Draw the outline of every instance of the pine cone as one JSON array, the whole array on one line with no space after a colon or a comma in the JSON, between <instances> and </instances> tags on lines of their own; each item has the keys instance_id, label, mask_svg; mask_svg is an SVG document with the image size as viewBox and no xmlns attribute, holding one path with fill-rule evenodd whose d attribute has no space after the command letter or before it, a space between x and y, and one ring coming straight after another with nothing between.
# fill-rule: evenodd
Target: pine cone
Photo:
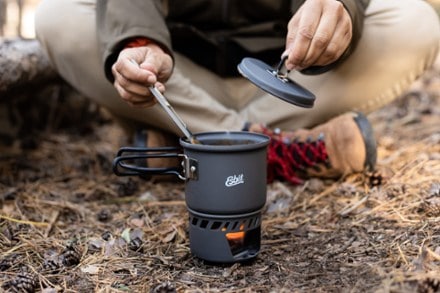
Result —
<instances>
[{"instance_id":1,"label":"pine cone","mask_svg":"<svg viewBox=\"0 0 440 293\"><path fill-rule=\"evenodd\" d=\"M177 292L175 287L171 282L167 281L157 285L150 290L150 293L175 293Z\"/></svg>"},{"instance_id":2,"label":"pine cone","mask_svg":"<svg viewBox=\"0 0 440 293\"><path fill-rule=\"evenodd\" d=\"M32 293L36 290L38 282L36 276L26 271L22 271L12 280L8 282L4 283L3 288L10 291L15 293L22 292Z\"/></svg>"},{"instance_id":3,"label":"pine cone","mask_svg":"<svg viewBox=\"0 0 440 293\"><path fill-rule=\"evenodd\" d=\"M62 264L67 267L74 266L80 263L81 255L73 245L70 245L66 247L66 248L60 256Z\"/></svg>"}]
</instances>

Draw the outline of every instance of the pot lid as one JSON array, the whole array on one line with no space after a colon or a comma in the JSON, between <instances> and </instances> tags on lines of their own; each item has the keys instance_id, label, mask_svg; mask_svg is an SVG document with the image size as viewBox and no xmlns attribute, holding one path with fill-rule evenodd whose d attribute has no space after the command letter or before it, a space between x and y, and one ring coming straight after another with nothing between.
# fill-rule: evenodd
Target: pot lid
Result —
<instances>
[{"instance_id":1,"label":"pot lid","mask_svg":"<svg viewBox=\"0 0 440 293\"><path fill-rule=\"evenodd\" d=\"M282 59L277 69L273 68L264 62L258 59L246 57L242 60L238 66L239 73L257 86L268 93L294 105L307 108L313 107L315 99L315 95L289 78L286 74L281 72L280 70L286 58Z\"/></svg>"}]
</instances>

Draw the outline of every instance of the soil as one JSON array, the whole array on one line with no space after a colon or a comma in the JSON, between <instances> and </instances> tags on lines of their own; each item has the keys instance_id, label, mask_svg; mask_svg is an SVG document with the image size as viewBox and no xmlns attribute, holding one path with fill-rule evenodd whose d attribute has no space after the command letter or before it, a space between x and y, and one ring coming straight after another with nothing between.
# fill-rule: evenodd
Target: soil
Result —
<instances>
[{"instance_id":1,"label":"soil","mask_svg":"<svg viewBox=\"0 0 440 293\"><path fill-rule=\"evenodd\" d=\"M212 264L194 257L190 252L188 234L188 214L184 199L184 185L179 181L168 181L158 178L147 180L135 176L119 177L112 173L112 161L119 147L129 145L128 137L123 130L104 110L69 92L65 86L56 85L17 96L11 101L1 103L8 128L2 126L0 160L0 287L7 292L308 292L440 292L440 70L437 66L424 75L395 102L368 116L373 125L378 143L378 165L375 172L353 174L337 180L311 179L298 186L278 181L268 185L267 200L263 213L261 231L261 250L255 261L232 264Z\"/></svg>"}]
</instances>

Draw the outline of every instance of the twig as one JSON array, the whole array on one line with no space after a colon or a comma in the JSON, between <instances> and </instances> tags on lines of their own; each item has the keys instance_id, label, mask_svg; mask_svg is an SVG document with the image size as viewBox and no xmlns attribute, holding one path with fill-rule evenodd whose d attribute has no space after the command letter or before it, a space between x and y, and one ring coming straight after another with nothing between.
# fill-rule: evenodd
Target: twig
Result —
<instances>
[{"instance_id":1,"label":"twig","mask_svg":"<svg viewBox=\"0 0 440 293\"><path fill-rule=\"evenodd\" d=\"M418 220L411 220L404 217L399 211L394 208L392 208L392 209L400 219L400 220L404 222L412 223L416 224L421 222Z\"/></svg>"},{"instance_id":2,"label":"twig","mask_svg":"<svg viewBox=\"0 0 440 293\"><path fill-rule=\"evenodd\" d=\"M47 238L52 230L54 225L56 222L58 218L60 213L59 210L55 210L57 211L53 212L51 219L47 228L44 234L46 238Z\"/></svg>"},{"instance_id":3,"label":"twig","mask_svg":"<svg viewBox=\"0 0 440 293\"><path fill-rule=\"evenodd\" d=\"M409 264L402 250L401 249L400 245L397 244L397 246L399 253L400 256L406 265L408 266Z\"/></svg>"},{"instance_id":4,"label":"twig","mask_svg":"<svg viewBox=\"0 0 440 293\"><path fill-rule=\"evenodd\" d=\"M166 206L181 205L185 205L185 201L181 200L165 201L154 201L142 200L138 198L140 197L126 197L122 198L110 199L103 202L103 204L107 204L105 205L111 204L126 203L137 202L141 202L146 205L150 207L157 206Z\"/></svg>"},{"instance_id":5,"label":"twig","mask_svg":"<svg viewBox=\"0 0 440 293\"><path fill-rule=\"evenodd\" d=\"M267 240L262 240L261 243L262 245L273 244L281 243L286 242L292 241L292 238L285 238L281 239Z\"/></svg>"},{"instance_id":6,"label":"twig","mask_svg":"<svg viewBox=\"0 0 440 293\"><path fill-rule=\"evenodd\" d=\"M19 245L17 245L13 247L9 250L4 252L3 255L4 256L6 256L13 253L14 251L18 250L26 245L23 243Z\"/></svg>"},{"instance_id":7,"label":"twig","mask_svg":"<svg viewBox=\"0 0 440 293\"><path fill-rule=\"evenodd\" d=\"M0 214L0 219L3 219L12 222L14 222L22 224L26 224L36 226L46 226L50 225L48 223L40 222L29 221L25 220L21 220L5 216Z\"/></svg>"},{"instance_id":8,"label":"twig","mask_svg":"<svg viewBox=\"0 0 440 293\"><path fill-rule=\"evenodd\" d=\"M292 191L288 188L287 189L286 185L280 182L277 182L275 183L276 187L277 187L289 197L293 197L293 195Z\"/></svg>"},{"instance_id":9,"label":"twig","mask_svg":"<svg viewBox=\"0 0 440 293\"><path fill-rule=\"evenodd\" d=\"M60 202L47 200L37 200L38 203L40 203L58 207L65 208L69 209L77 213L82 217L80 218L84 218L84 215L83 208L80 206L67 201Z\"/></svg>"},{"instance_id":10,"label":"twig","mask_svg":"<svg viewBox=\"0 0 440 293\"><path fill-rule=\"evenodd\" d=\"M433 251L427 247L426 246L426 250L436 261L440 261L440 255Z\"/></svg>"},{"instance_id":11,"label":"twig","mask_svg":"<svg viewBox=\"0 0 440 293\"><path fill-rule=\"evenodd\" d=\"M349 214L360 206L367 201L368 198L370 194L368 194L365 196L360 200L356 203L350 207L346 208L340 212L339 213L340 216L344 217Z\"/></svg>"},{"instance_id":12,"label":"twig","mask_svg":"<svg viewBox=\"0 0 440 293\"><path fill-rule=\"evenodd\" d=\"M337 189L337 188L340 184L340 182L336 182L333 184L318 195L313 198L309 201L309 205L313 204L314 203L323 197L329 194Z\"/></svg>"}]
</instances>

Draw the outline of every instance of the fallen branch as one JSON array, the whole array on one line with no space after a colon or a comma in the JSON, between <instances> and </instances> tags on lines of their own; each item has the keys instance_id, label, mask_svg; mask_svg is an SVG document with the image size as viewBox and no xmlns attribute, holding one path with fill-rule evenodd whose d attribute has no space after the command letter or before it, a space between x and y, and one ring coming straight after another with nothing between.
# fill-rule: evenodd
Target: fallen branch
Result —
<instances>
[{"instance_id":1,"label":"fallen branch","mask_svg":"<svg viewBox=\"0 0 440 293\"><path fill-rule=\"evenodd\" d=\"M0 40L0 101L4 99L10 92L20 90L25 90L25 87L29 86L45 84L45 83L59 80L59 76L51 65L48 58L42 49L40 43L34 39L23 39L18 38L14 39L6 39Z\"/></svg>"}]
</instances>

